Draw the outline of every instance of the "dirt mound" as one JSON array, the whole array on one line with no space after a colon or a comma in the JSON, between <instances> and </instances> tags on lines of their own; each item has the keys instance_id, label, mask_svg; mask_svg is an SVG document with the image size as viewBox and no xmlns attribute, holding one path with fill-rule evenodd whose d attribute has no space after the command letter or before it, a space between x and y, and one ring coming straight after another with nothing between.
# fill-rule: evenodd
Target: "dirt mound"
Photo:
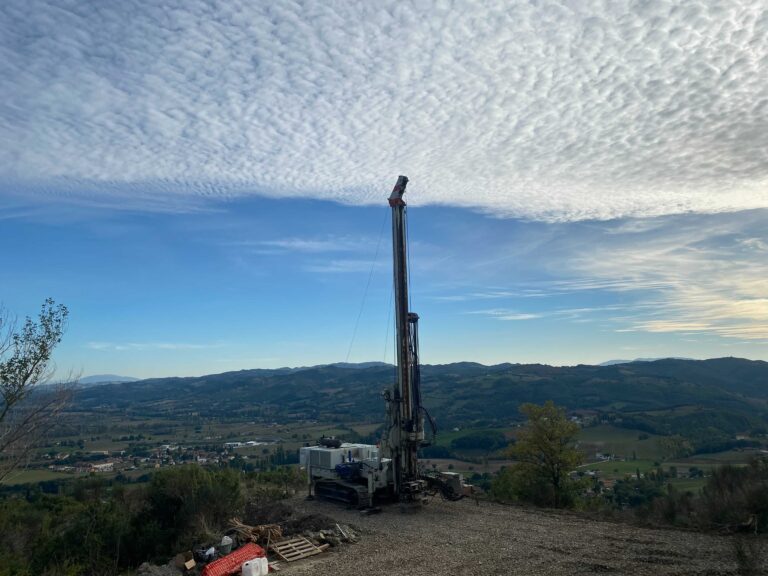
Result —
<instances>
[{"instance_id":1,"label":"dirt mound","mask_svg":"<svg viewBox=\"0 0 768 576\"><path fill-rule=\"evenodd\" d=\"M311 532L317 532L323 530L329 530L334 528L336 521L332 518L323 514L308 514L290 519L281 524L283 528L284 534L289 535Z\"/></svg>"},{"instance_id":2,"label":"dirt mound","mask_svg":"<svg viewBox=\"0 0 768 576\"><path fill-rule=\"evenodd\" d=\"M277 524L281 527L284 535L289 536L335 529L334 528L337 521L325 514L313 513L299 513L291 506L282 502L249 502L246 506L242 520L245 525L256 526Z\"/></svg>"},{"instance_id":3,"label":"dirt mound","mask_svg":"<svg viewBox=\"0 0 768 576\"><path fill-rule=\"evenodd\" d=\"M248 502L245 508L243 519L243 523L254 526L269 524L281 524L293 516L295 512L292 507L282 502Z\"/></svg>"}]
</instances>

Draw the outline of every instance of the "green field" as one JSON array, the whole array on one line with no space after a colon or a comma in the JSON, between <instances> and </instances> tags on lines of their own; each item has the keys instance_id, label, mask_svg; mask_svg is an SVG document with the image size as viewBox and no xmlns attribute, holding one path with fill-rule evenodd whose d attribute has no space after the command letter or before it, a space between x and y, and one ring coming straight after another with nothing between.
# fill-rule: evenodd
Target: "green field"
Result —
<instances>
[{"instance_id":1,"label":"green field","mask_svg":"<svg viewBox=\"0 0 768 576\"><path fill-rule=\"evenodd\" d=\"M670 484L677 490L681 492L691 492L695 494L698 494L708 481L704 478L698 478L696 479L676 479L671 481Z\"/></svg>"},{"instance_id":2,"label":"green field","mask_svg":"<svg viewBox=\"0 0 768 576\"><path fill-rule=\"evenodd\" d=\"M6 485L17 485L31 483L35 483L66 478L73 478L84 475L78 475L73 473L57 472L45 469L28 469L12 473L0 483Z\"/></svg>"},{"instance_id":3,"label":"green field","mask_svg":"<svg viewBox=\"0 0 768 576\"><path fill-rule=\"evenodd\" d=\"M663 456L658 443L659 436L649 434L636 430L621 428L609 425L600 425L581 429L578 437L579 447L586 455L588 459L594 458L596 453L611 454L628 460L634 457L640 460L660 460ZM641 441L640 437L648 437Z\"/></svg>"},{"instance_id":4,"label":"green field","mask_svg":"<svg viewBox=\"0 0 768 576\"><path fill-rule=\"evenodd\" d=\"M379 428L380 424L362 424L358 425L351 425L350 428L358 434L364 436L375 432Z\"/></svg>"},{"instance_id":5,"label":"green field","mask_svg":"<svg viewBox=\"0 0 768 576\"><path fill-rule=\"evenodd\" d=\"M438 430L436 441L436 445L451 448L451 442L456 439L470 434L474 432L483 431L497 431L505 434L508 439L512 437L513 428L479 428L475 429L471 428L467 428L457 431L442 431Z\"/></svg>"},{"instance_id":6,"label":"green field","mask_svg":"<svg viewBox=\"0 0 768 576\"><path fill-rule=\"evenodd\" d=\"M643 473L655 468L654 461L648 460L633 460L628 461L606 461L602 462L585 464L579 467L580 469L601 471L608 477L622 477L628 474L634 475L638 469Z\"/></svg>"},{"instance_id":7,"label":"green field","mask_svg":"<svg viewBox=\"0 0 768 576\"><path fill-rule=\"evenodd\" d=\"M680 469L686 470L691 467L697 467L703 470L708 471L714 468L727 464L739 466L746 465L758 452L751 450L731 450L709 454L700 454L691 456L687 458L677 459L664 464L667 466L676 466Z\"/></svg>"}]
</instances>

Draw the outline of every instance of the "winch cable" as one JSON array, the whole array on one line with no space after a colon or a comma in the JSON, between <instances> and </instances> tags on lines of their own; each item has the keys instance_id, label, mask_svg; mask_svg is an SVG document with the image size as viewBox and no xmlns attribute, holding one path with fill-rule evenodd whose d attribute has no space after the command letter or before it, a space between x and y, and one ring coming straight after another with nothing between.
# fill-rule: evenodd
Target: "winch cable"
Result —
<instances>
[{"instance_id":1,"label":"winch cable","mask_svg":"<svg viewBox=\"0 0 768 576\"><path fill-rule=\"evenodd\" d=\"M389 337L389 332L391 324L392 312L392 305L394 290L394 285L392 285L390 292L388 307L388 313L386 325L386 332L384 349L383 360L386 363L388 359L387 357ZM396 364L396 361L393 361L393 364Z\"/></svg>"},{"instance_id":2,"label":"winch cable","mask_svg":"<svg viewBox=\"0 0 768 576\"><path fill-rule=\"evenodd\" d=\"M354 326L352 337L349 345L347 354L345 360L346 364L349 360L352 349L355 341L360 319L362 315L366 301L373 274L378 258L385 225L387 221L387 217L389 213L389 209L385 209L384 215L377 243L376 250L370 269L366 285L361 303Z\"/></svg>"}]
</instances>

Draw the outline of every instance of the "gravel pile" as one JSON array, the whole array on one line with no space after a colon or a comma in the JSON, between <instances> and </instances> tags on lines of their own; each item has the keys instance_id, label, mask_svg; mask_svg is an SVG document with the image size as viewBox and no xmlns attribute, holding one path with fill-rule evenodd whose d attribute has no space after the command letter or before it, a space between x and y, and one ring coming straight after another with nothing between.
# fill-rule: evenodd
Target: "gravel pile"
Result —
<instances>
[{"instance_id":1,"label":"gravel pile","mask_svg":"<svg viewBox=\"0 0 768 576\"><path fill-rule=\"evenodd\" d=\"M473 501L447 502L435 499L415 514L402 514L396 506L385 507L382 513L366 517L328 502L294 500L291 505L306 514L329 515L341 523L354 525L360 537L356 544L284 567L285 572L294 575L374 576L407 574L411 576L558 575L591 574L734 576L738 574L734 544L732 538L670 530L656 530L586 519L573 514L510 507L482 502L477 506Z\"/></svg>"}]
</instances>

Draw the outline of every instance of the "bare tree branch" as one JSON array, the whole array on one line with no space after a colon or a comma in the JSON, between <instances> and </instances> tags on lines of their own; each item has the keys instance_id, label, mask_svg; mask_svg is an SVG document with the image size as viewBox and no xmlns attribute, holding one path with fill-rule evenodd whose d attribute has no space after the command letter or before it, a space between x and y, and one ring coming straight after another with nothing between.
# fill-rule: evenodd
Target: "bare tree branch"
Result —
<instances>
[{"instance_id":1,"label":"bare tree branch","mask_svg":"<svg viewBox=\"0 0 768 576\"><path fill-rule=\"evenodd\" d=\"M57 422L57 418L71 398L73 378L69 379L70 384L47 385L54 372L50 359L54 349L60 342L65 329L68 310L64 305L56 305L52 299L47 299L43 304L37 322L27 317L20 329L4 310L0 308L0 482L30 456L32 450Z\"/></svg>"}]
</instances>

